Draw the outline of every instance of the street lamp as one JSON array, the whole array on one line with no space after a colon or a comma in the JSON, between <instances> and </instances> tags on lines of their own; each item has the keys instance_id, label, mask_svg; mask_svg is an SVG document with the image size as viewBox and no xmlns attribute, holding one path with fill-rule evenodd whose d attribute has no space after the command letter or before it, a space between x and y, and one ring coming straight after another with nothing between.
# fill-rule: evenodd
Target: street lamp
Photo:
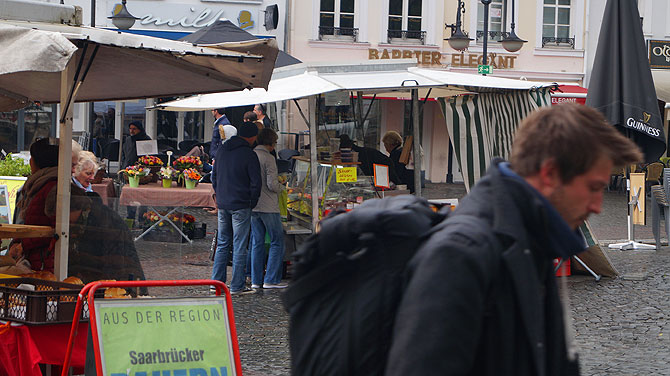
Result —
<instances>
[{"instance_id":1,"label":"street lamp","mask_svg":"<svg viewBox=\"0 0 670 376\"><path fill-rule=\"evenodd\" d=\"M459 0L459 6L458 4L456 23L454 24L445 24L445 28L451 28L451 38L446 39L452 48L458 51L464 51L468 47L471 40L473 40L466 35L462 30L461 25L461 13L465 13L465 3L461 0Z\"/></svg>"},{"instance_id":2,"label":"street lamp","mask_svg":"<svg viewBox=\"0 0 670 376\"><path fill-rule=\"evenodd\" d=\"M117 28L122 30L126 30L130 29L138 18L131 15L128 11L126 7L126 0L122 0L122 4L116 4L114 8L112 16L108 17Z\"/></svg>"},{"instance_id":3,"label":"street lamp","mask_svg":"<svg viewBox=\"0 0 670 376\"><path fill-rule=\"evenodd\" d=\"M510 27L510 32L504 36L501 42L504 49L510 52L517 52L522 48L523 44L527 42L526 40L523 40L518 37L515 32L514 11L514 6L515 0L512 0L512 21Z\"/></svg>"}]
</instances>

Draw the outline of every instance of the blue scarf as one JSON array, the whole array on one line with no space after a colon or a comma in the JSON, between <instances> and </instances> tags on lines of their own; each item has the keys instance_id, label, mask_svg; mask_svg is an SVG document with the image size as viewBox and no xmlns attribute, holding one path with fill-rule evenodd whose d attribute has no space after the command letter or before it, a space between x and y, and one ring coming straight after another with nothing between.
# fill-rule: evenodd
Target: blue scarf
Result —
<instances>
[{"instance_id":1,"label":"blue scarf","mask_svg":"<svg viewBox=\"0 0 670 376\"><path fill-rule=\"evenodd\" d=\"M512 178L520 182L528 188L539 200L547 215L547 234L553 256L566 259L572 256L582 252L586 249L586 244L579 230L572 230L551 203L539 192L524 179L512 170L511 170L508 162L502 162L498 164L499 170L503 176Z\"/></svg>"}]
</instances>

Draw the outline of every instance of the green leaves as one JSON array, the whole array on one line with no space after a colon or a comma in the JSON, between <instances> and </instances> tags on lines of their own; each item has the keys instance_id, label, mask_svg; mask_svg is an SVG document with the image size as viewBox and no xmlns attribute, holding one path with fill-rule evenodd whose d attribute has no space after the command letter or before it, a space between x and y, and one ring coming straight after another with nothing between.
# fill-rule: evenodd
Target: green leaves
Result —
<instances>
[{"instance_id":1,"label":"green leaves","mask_svg":"<svg viewBox=\"0 0 670 376\"><path fill-rule=\"evenodd\" d=\"M31 174L30 166L24 163L24 161L22 158L14 157L8 155L4 160L0 160L0 176L21 176L26 177Z\"/></svg>"}]
</instances>

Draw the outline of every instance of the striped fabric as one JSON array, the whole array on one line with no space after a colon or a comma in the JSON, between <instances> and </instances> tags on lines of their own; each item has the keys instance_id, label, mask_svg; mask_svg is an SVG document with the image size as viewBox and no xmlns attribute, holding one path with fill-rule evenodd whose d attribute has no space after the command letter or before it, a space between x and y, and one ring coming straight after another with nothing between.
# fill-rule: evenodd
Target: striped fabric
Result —
<instances>
[{"instance_id":1,"label":"striped fabric","mask_svg":"<svg viewBox=\"0 0 670 376\"><path fill-rule=\"evenodd\" d=\"M485 172L492 158L496 157L509 158L513 136L522 119L539 107L550 105L550 93L548 89L537 89L529 91L517 90L513 91L482 93L475 95L467 95L438 99L445 117L447 129L468 191Z\"/></svg>"}]
</instances>

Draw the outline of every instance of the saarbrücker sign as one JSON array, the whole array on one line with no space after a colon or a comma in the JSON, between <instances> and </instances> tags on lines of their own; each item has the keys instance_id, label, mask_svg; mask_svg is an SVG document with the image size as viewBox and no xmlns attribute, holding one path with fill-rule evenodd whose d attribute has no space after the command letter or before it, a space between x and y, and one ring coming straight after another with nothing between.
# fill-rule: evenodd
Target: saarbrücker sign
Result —
<instances>
[{"instance_id":1,"label":"saarbr\u00fccker sign","mask_svg":"<svg viewBox=\"0 0 670 376\"><path fill-rule=\"evenodd\" d=\"M660 40L649 40L648 47L650 67L655 68L670 69L670 41Z\"/></svg>"}]
</instances>

